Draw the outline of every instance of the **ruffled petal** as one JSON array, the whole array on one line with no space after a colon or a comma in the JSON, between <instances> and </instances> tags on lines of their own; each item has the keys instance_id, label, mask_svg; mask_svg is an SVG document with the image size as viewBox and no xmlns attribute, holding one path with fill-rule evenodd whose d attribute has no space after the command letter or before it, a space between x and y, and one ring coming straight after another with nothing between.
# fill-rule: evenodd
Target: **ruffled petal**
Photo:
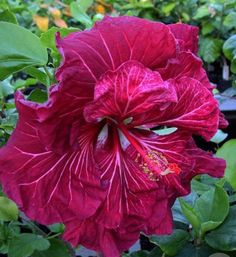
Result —
<instances>
[{"instance_id":1,"label":"ruffled petal","mask_svg":"<svg viewBox=\"0 0 236 257\"><path fill-rule=\"evenodd\" d=\"M63 153L59 153L47 148L43 143L40 136L36 121L33 116L33 111L27 115L27 112L23 114L21 110L18 124L6 146L0 150L0 179L4 192L19 205L20 209L25 212L28 217L41 223L48 224L67 221L76 217L82 219L93 215L105 197L106 186L100 181L100 172L93 158L93 144L94 136L97 132L97 128L87 126L77 139L80 147L75 150L70 150ZM25 111L29 111L29 107Z\"/></svg>"},{"instance_id":2,"label":"ruffled petal","mask_svg":"<svg viewBox=\"0 0 236 257\"><path fill-rule=\"evenodd\" d=\"M193 26L185 24L179 23L175 24L172 24L168 25L172 33L173 33L179 44L179 50L182 51L188 51L188 50L194 53L195 54L197 54L198 50L198 43L199 35L198 37L199 30L197 26Z\"/></svg>"},{"instance_id":3,"label":"ruffled petal","mask_svg":"<svg viewBox=\"0 0 236 257\"><path fill-rule=\"evenodd\" d=\"M70 71L71 72L64 71L62 80L58 84L51 86L48 101L42 104L32 102L25 100L22 94L18 91L16 94L15 99L17 108L21 117L25 116L29 117L37 123L38 135L45 146L49 150L57 151L59 153L73 149L75 149L77 141L75 139L78 135L78 123L84 121L83 114L84 106L93 99L94 89L94 85L89 85L80 83L80 78L76 72Z\"/></svg>"},{"instance_id":4,"label":"ruffled petal","mask_svg":"<svg viewBox=\"0 0 236 257\"><path fill-rule=\"evenodd\" d=\"M207 174L213 177L217 177L218 178L223 177L226 166L226 163L224 159L218 158L213 155L213 153L204 151L197 147L194 141L195 140L189 140L189 141L186 148L187 153L195 160L195 164L194 169L190 172L186 173L183 177L183 181L187 182L191 180L194 176L201 174Z\"/></svg>"},{"instance_id":5,"label":"ruffled petal","mask_svg":"<svg viewBox=\"0 0 236 257\"><path fill-rule=\"evenodd\" d=\"M176 58L169 59L166 67L165 68L157 69L158 71L161 75L163 79L163 80L174 79L178 79L182 77L189 77L197 80L202 83L202 85L211 90L214 88L211 84L203 67L203 64L200 58L197 57L193 54L189 52L180 52L176 57Z\"/></svg>"},{"instance_id":6,"label":"ruffled petal","mask_svg":"<svg viewBox=\"0 0 236 257\"><path fill-rule=\"evenodd\" d=\"M221 129L228 128L226 127L230 124L229 123L225 118L224 114L222 113L220 113L219 122L219 128Z\"/></svg>"},{"instance_id":7,"label":"ruffled petal","mask_svg":"<svg viewBox=\"0 0 236 257\"><path fill-rule=\"evenodd\" d=\"M77 70L80 80L84 80L87 83L93 83L97 81L102 74L109 70L114 70L120 66L123 63L130 60L137 60L147 67L152 68L160 67L166 64L167 60L171 57L175 56L176 52L176 42L168 27L164 24L134 17L110 17L106 16L101 22L97 22L91 30L73 33L63 39L57 38L57 45L64 58L64 62L57 72L57 79L60 81L65 70Z\"/></svg>"},{"instance_id":8,"label":"ruffled petal","mask_svg":"<svg viewBox=\"0 0 236 257\"><path fill-rule=\"evenodd\" d=\"M175 102L177 97L173 86L168 84L167 82L163 82L158 72L154 72L144 67L138 62L131 61L125 63L115 71L111 71L104 74L96 85L95 90L95 100L87 105L84 112L86 120L89 122L96 122L109 116L119 122L125 121L126 119L131 118L130 122L132 121L142 123L143 117L145 116L145 112L152 112L154 117L156 112L156 107L159 107L159 110L164 108L172 102Z\"/></svg>"},{"instance_id":9,"label":"ruffled petal","mask_svg":"<svg viewBox=\"0 0 236 257\"><path fill-rule=\"evenodd\" d=\"M183 77L183 78L171 81L174 83L178 98L177 103L171 103L167 108L160 112L156 114L156 118L151 115L150 114L150 118L146 117L145 125L150 127L151 126L163 125L182 128L187 130L192 133L203 136L206 140L210 140L213 137L217 130L219 121L219 110L218 103L213 96L211 92L207 89L198 81L187 77Z\"/></svg>"},{"instance_id":10,"label":"ruffled petal","mask_svg":"<svg viewBox=\"0 0 236 257\"><path fill-rule=\"evenodd\" d=\"M95 251L102 252L105 257L120 257L121 252L127 250L139 239L139 235L141 230L140 222L138 220L127 218L126 222L117 229L108 229L103 226L95 221L96 217L91 218L87 219L83 222L76 220L74 220L65 224L66 228L65 232L63 235L63 239L70 242L73 242L73 246L80 244L86 247Z\"/></svg>"}]
</instances>

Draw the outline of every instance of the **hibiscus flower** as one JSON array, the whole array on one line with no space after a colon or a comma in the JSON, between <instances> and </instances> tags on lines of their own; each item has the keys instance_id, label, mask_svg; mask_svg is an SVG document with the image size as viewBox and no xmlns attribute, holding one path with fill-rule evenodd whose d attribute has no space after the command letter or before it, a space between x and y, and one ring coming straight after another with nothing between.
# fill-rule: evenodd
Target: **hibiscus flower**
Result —
<instances>
[{"instance_id":1,"label":"hibiscus flower","mask_svg":"<svg viewBox=\"0 0 236 257\"><path fill-rule=\"evenodd\" d=\"M168 25L132 17L106 17L103 21L97 22L92 29L71 34L63 39L57 34L57 46L63 57L63 62L57 71L56 76L58 83L51 87L48 101L42 104L26 101L20 91L16 93L16 105L19 112L19 120L16 128L7 144L0 152L0 180L7 195L17 203L20 208L29 218L43 224L62 222L67 226L63 238L75 246L79 244L103 253L105 257L117 257L137 240L141 231L147 234L164 234L172 232L172 220L171 207L176 198L190 193L190 181L195 175L206 173L216 177L222 176L225 168L225 162L198 148L192 139L192 135L198 135L208 140L214 135L218 127L227 125L220 113L218 105L212 94L212 87L202 66L201 60L196 56L198 37L198 28L182 24ZM153 131L160 126L175 127L176 131L168 135L158 135Z\"/></svg>"}]
</instances>

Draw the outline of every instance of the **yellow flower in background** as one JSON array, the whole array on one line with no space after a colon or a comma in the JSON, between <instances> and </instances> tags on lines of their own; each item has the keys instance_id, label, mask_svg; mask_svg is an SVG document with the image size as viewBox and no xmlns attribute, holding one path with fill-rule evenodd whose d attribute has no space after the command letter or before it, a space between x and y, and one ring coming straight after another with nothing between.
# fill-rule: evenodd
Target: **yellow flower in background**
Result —
<instances>
[{"instance_id":1,"label":"yellow flower in background","mask_svg":"<svg viewBox=\"0 0 236 257\"><path fill-rule=\"evenodd\" d=\"M55 8L50 8L49 11L55 20L56 19L61 18L61 11Z\"/></svg>"},{"instance_id":2,"label":"yellow flower in background","mask_svg":"<svg viewBox=\"0 0 236 257\"><path fill-rule=\"evenodd\" d=\"M48 17L44 17L37 15L33 15L33 20L39 29L40 31L45 32L48 30L49 23L49 19Z\"/></svg>"},{"instance_id":3,"label":"yellow flower in background","mask_svg":"<svg viewBox=\"0 0 236 257\"><path fill-rule=\"evenodd\" d=\"M106 11L104 6L100 4L98 6L97 4L95 8L96 12L96 13L105 14Z\"/></svg>"}]
</instances>

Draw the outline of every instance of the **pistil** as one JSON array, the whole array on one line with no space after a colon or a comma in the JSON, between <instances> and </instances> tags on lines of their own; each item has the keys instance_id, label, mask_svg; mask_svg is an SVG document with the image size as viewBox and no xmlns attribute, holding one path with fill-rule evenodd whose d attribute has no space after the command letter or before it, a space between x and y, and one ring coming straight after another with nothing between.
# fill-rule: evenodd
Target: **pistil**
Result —
<instances>
[{"instance_id":1,"label":"pistil","mask_svg":"<svg viewBox=\"0 0 236 257\"><path fill-rule=\"evenodd\" d=\"M151 180L158 180L159 175L163 176L172 173L178 174L182 171L176 163L169 163L168 161L163 154L156 152L158 151L152 150L148 151L144 150L140 144L134 136L132 136L126 126L122 124L116 124L116 125L120 130L133 147L135 148L138 153L138 155L135 161L140 163L139 165L143 170L144 172L148 174Z\"/></svg>"}]
</instances>

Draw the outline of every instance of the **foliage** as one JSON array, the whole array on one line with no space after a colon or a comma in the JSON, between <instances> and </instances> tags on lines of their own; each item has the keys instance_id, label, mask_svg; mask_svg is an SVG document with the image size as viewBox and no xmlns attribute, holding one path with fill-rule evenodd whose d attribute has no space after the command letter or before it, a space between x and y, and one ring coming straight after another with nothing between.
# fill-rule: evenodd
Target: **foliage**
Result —
<instances>
[{"instance_id":1,"label":"foliage","mask_svg":"<svg viewBox=\"0 0 236 257\"><path fill-rule=\"evenodd\" d=\"M120 14L133 15L169 23L174 22L186 22L200 27L200 48L199 53L207 65L211 63L220 62L221 66L230 65L232 82L236 71L236 0L225 1L221 0L191 0L169 1L134 0L124 1L120 0L94 1L83 0L71 1L37 1L4 0L0 2L0 97L0 146L4 145L15 127L18 115L15 108L13 94L19 88L30 101L41 102L46 101L49 86L55 82L54 73L60 62L60 57L55 42L55 33L59 32L62 37L74 31L91 27L98 20L102 19L105 13L116 16ZM207 257L216 253L224 253L228 256L235 256L236 246L236 225L235 221L236 211L236 164L235 160L236 140L234 139L227 142L217 151L216 155L225 159L227 163L225 178L217 180L204 176L197 177L192 183L192 192L190 196L178 200L173 207L175 226L174 234L166 236L151 236L150 240L155 246L152 251L141 251L130 254L124 254L125 257L147 257L170 256L183 257L192 256ZM61 257L73 256L73 250L57 237L63 232L63 224L57 224L43 228L27 219L17 208L13 202L8 199L1 193L0 200L0 253L6 254L10 257L50 257L54 256ZM217 144L226 139L225 135L220 132L213 140ZM159 130L157 134L170 133L172 131Z\"/></svg>"}]
</instances>

